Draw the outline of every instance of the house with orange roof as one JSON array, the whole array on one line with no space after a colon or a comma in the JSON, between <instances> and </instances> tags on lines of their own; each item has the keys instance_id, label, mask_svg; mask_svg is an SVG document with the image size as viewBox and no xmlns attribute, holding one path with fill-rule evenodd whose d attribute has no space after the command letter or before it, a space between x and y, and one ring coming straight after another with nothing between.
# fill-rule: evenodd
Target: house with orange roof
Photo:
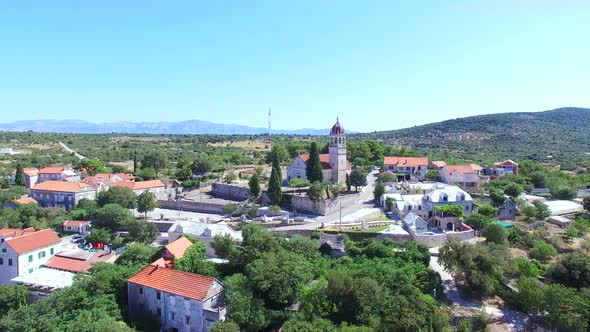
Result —
<instances>
[{"instance_id":1,"label":"house with orange roof","mask_svg":"<svg viewBox=\"0 0 590 332\"><path fill-rule=\"evenodd\" d=\"M6 203L3 207L6 208L17 209L18 207L19 206L29 204L33 204L37 205L38 203L36 200L31 197L23 197L21 198L15 199L11 202Z\"/></svg>"},{"instance_id":2,"label":"house with orange roof","mask_svg":"<svg viewBox=\"0 0 590 332\"><path fill-rule=\"evenodd\" d=\"M25 186L28 190L38 182L39 174L39 169L32 167L28 168L24 168L23 171L23 175L25 179ZM13 182L15 181L16 173L16 169L14 169L11 174L11 177Z\"/></svg>"},{"instance_id":3,"label":"house with orange roof","mask_svg":"<svg viewBox=\"0 0 590 332\"><path fill-rule=\"evenodd\" d=\"M90 221L78 220L66 220L62 223L62 227L64 232L77 233L83 235L89 232L91 227L91 223Z\"/></svg>"},{"instance_id":4,"label":"house with orange roof","mask_svg":"<svg viewBox=\"0 0 590 332\"><path fill-rule=\"evenodd\" d=\"M141 194L147 191L154 193L157 199L168 199L168 194L166 190L165 185L161 180L151 180L149 181L139 181L135 182L121 181L112 184L112 187L125 187L130 189L137 195Z\"/></svg>"},{"instance_id":5,"label":"house with orange roof","mask_svg":"<svg viewBox=\"0 0 590 332\"><path fill-rule=\"evenodd\" d=\"M324 182L329 182L344 183L346 179L346 175L350 172L351 166L347 159L347 154L345 130L338 120L331 129L329 139L329 154L319 154L320 161L323 171L323 178ZM296 157L287 169L287 182L293 179L300 178L307 181L307 165L309 161L309 155L305 154Z\"/></svg>"},{"instance_id":6,"label":"house with orange roof","mask_svg":"<svg viewBox=\"0 0 590 332\"><path fill-rule=\"evenodd\" d=\"M39 175L38 182L50 181L58 181L81 182L81 173L73 168L66 166L52 166L40 169L38 172Z\"/></svg>"},{"instance_id":7,"label":"house with orange roof","mask_svg":"<svg viewBox=\"0 0 590 332\"><path fill-rule=\"evenodd\" d=\"M5 228L0 230L0 284L7 284L14 278L21 276L33 274L37 270L47 263L47 261L59 251L61 247L61 239L50 229L45 229L37 231L31 228L22 230Z\"/></svg>"},{"instance_id":8,"label":"house with orange roof","mask_svg":"<svg viewBox=\"0 0 590 332\"><path fill-rule=\"evenodd\" d=\"M444 183L452 185L457 185L467 191L477 190L482 182L482 178L481 178L483 167L476 164L469 164L465 165L446 165L439 171L441 180Z\"/></svg>"},{"instance_id":9,"label":"house with orange roof","mask_svg":"<svg viewBox=\"0 0 590 332\"><path fill-rule=\"evenodd\" d=\"M127 280L129 313L131 319L140 319L147 316L158 317L162 331L208 331L215 322L224 321L227 311L223 301L224 287L219 281L211 277L180 271L157 265L150 265Z\"/></svg>"},{"instance_id":10,"label":"house with orange roof","mask_svg":"<svg viewBox=\"0 0 590 332\"><path fill-rule=\"evenodd\" d=\"M96 198L96 190L91 186L87 184L79 182L57 181L49 180L36 184L31 190L31 197L35 199L41 207L62 207L68 210L73 209L81 199L88 199L92 200Z\"/></svg>"},{"instance_id":11,"label":"house with orange roof","mask_svg":"<svg viewBox=\"0 0 590 332\"><path fill-rule=\"evenodd\" d=\"M429 165L429 169L431 169L439 171L444 167L448 165L447 164L445 161L431 161Z\"/></svg>"},{"instance_id":12,"label":"house with orange roof","mask_svg":"<svg viewBox=\"0 0 590 332\"><path fill-rule=\"evenodd\" d=\"M98 193L102 191L107 190L115 183L120 182L134 182L135 178L132 174L122 173L109 174L105 173L98 173L97 175L85 177L81 182L88 184L92 186L96 189Z\"/></svg>"},{"instance_id":13,"label":"house with orange roof","mask_svg":"<svg viewBox=\"0 0 590 332\"><path fill-rule=\"evenodd\" d=\"M429 165L427 157L385 157L383 169L393 172L397 174L404 174L408 180L413 177L418 180L422 180L424 179Z\"/></svg>"}]
</instances>

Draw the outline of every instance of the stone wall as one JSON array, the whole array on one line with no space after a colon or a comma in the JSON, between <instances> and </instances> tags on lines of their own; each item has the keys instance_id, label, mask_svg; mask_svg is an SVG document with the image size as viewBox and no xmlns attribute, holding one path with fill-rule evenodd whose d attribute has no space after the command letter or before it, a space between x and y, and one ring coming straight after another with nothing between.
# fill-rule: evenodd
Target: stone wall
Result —
<instances>
[{"instance_id":1,"label":"stone wall","mask_svg":"<svg viewBox=\"0 0 590 332\"><path fill-rule=\"evenodd\" d=\"M462 241L470 239L475 236L473 229L468 231L458 232L437 234L431 235L424 235L412 234L414 241L418 243L426 246L430 248L434 247L438 247L442 246L451 241Z\"/></svg>"},{"instance_id":2,"label":"stone wall","mask_svg":"<svg viewBox=\"0 0 590 332\"><path fill-rule=\"evenodd\" d=\"M183 199L178 202L174 200L159 200L160 208L164 209L177 210L179 209L183 211L194 212L209 213L222 214L223 210L224 204L194 201L194 200Z\"/></svg>"},{"instance_id":3,"label":"stone wall","mask_svg":"<svg viewBox=\"0 0 590 332\"><path fill-rule=\"evenodd\" d=\"M238 186L234 185L216 182L211 185L212 190L211 190L210 194L214 196L229 200L239 201L243 201L247 200L250 196L250 191L249 187Z\"/></svg>"}]
</instances>

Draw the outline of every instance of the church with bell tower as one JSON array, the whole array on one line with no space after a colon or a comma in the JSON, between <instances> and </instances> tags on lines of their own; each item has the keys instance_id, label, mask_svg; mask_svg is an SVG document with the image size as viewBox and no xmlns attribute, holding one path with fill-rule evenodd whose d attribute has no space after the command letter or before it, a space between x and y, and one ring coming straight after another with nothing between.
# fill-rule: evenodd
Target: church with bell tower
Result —
<instances>
[{"instance_id":1,"label":"church with bell tower","mask_svg":"<svg viewBox=\"0 0 590 332\"><path fill-rule=\"evenodd\" d=\"M331 129L329 139L329 153L319 155L323 170L323 176L324 182L345 183L347 174L351 168L350 164L347 160L347 156L346 139L344 127L340 123L338 117L336 122ZM288 167L287 172L287 182L297 177L307 181L306 173L307 165L309 158L308 154L297 156L294 160Z\"/></svg>"}]
</instances>

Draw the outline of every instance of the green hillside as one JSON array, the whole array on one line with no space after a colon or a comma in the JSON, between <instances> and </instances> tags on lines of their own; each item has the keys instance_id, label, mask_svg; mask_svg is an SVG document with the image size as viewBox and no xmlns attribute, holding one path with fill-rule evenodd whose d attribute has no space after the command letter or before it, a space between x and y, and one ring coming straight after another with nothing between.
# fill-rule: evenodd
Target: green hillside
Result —
<instances>
[{"instance_id":1,"label":"green hillside","mask_svg":"<svg viewBox=\"0 0 590 332\"><path fill-rule=\"evenodd\" d=\"M532 113L508 113L484 115L457 119L399 130L361 134L359 138L369 138L397 146L405 146L434 157L476 160L484 162L499 159L529 160L561 165L562 169L574 169L587 168L590 164L590 109L580 108L561 108L549 111Z\"/></svg>"}]
</instances>

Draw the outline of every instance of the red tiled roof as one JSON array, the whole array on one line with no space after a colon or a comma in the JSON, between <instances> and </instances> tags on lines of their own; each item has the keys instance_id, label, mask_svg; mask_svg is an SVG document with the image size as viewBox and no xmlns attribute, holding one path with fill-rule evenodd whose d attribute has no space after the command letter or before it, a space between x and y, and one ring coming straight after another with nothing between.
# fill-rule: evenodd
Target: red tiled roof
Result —
<instances>
[{"instance_id":1,"label":"red tiled roof","mask_svg":"<svg viewBox=\"0 0 590 332\"><path fill-rule=\"evenodd\" d=\"M449 165L445 166L446 170L450 173L463 173L461 174L476 173L477 170L478 171L484 169L480 166L475 164L471 164L467 165Z\"/></svg>"},{"instance_id":2,"label":"red tiled roof","mask_svg":"<svg viewBox=\"0 0 590 332\"><path fill-rule=\"evenodd\" d=\"M182 257L187 249L193 244L189 239L184 236L179 237L179 238L165 246L165 249L176 259L182 258Z\"/></svg>"},{"instance_id":3,"label":"red tiled roof","mask_svg":"<svg viewBox=\"0 0 590 332\"><path fill-rule=\"evenodd\" d=\"M105 251L98 251L93 256L86 260L57 255L49 259L45 265L50 268L66 271L77 273L84 272L88 272L94 263L108 261L113 255Z\"/></svg>"},{"instance_id":4,"label":"red tiled roof","mask_svg":"<svg viewBox=\"0 0 590 332\"><path fill-rule=\"evenodd\" d=\"M445 167L448 164L444 161L432 161L431 163L435 166L439 168Z\"/></svg>"},{"instance_id":5,"label":"red tiled roof","mask_svg":"<svg viewBox=\"0 0 590 332\"><path fill-rule=\"evenodd\" d=\"M140 272L129 279L128 282L168 293L200 301L205 300L209 291L213 285L215 279L211 277L165 268L150 265Z\"/></svg>"},{"instance_id":6,"label":"red tiled roof","mask_svg":"<svg viewBox=\"0 0 590 332\"><path fill-rule=\"evenodd\" d=\"M17 254L21 254L45 247L55 244L60 243L60 238L50 229L44 229L39 231L25 234L21 236L15 237L11 239L6 240L6 242Z\"/></svg>"},{"instance_id":7,"label":"red tiled roof","mask_svg":"<svg viewBox=\"0 0 590 332\"><path fill-rule=\"evenodd\" d=\"M58 192L78 192L84 188L90 187L88 184L76 182L60 181L56 181L50 180L52 181L45 181L37 184L31 189L34 190L55 191Z\"/></svg>"},{"instance_id":8,"label":"red tiled roof","mask_svg":"<svg viewBox=\"0 0 590 332\"><path fill-rule=\"evenodd\" d=\"M498 162L493 165L498 166L503 166L501 165L508 166L518 166L518 164L511 160L505 160L507 161L499 162Z\"/></svg>"},{"instance_id":9,"label":"red tiled roof","mask_svg":"<svg viewBox=\"0 0 590 332\"><path fill-rule=\"evenodd\" d=\"M13 200L13 204L14 203L18 205L33 204L38 204L38 203L34 198L30 197L24 197L26 198L22 198Z\"/></svg>"},{"instance_id":10,"label":"red tiled roof","mask_svg":"<svg viewBox=\"0 0 590 332\"><path fill-rule=\"evenodd\" d=\"M329 163L330 160L329 155L330 154L321 154L319 155L321 164L322 164L322 168L326 170L328 169L332 169L332 168ZM306 154L298 156L303 160L303 161L306 165L308 163L309 159L309 154Z\"/></svg>"},{"instance_id":11,"label":"red tiled roof","mask_svg":"<svg viewBox=\"0 0 590 332\"><path fill-rule=\"evenodd\" d=\"M16 237L35 232L35 228L31 227L30 228L22 229L4 228L0 229L0 236L4 237L5 238L9 238Z\"/></svg>"},{"instance_id":12,"label":"red tiled roof","mask_svg":"<svg viewBox=\"0 0 590 332\"><path fill-rule=\"evenodd\" d=\"M46 167L41 169L38 173L41 174L61 174L65 169L65 167L61 166L57 167Z\"/></svg>"},{"instance_id":13,"label":"red tiled roof","mask_svg":"<svg viewBox=\"0 0 590 332\"><path fill-rule=\"evenodd\" d=\"M384 160L384 165L392 165L409 167L426 166L428 165L428 158L426 157L385 157Z\"/></svg>"},{"instance_id":14,"label":"red tiled roof","mask_svg":"<svg viewBox=\"0 0 590 332\"><path fill-rule=\"evenodd\" d=\"M65 227L66 226L75 227L79 227L85 225L90 225L90 221L74 220L65 220L62 225Z\"/></svg>"},{"instance_id":15,"label":"red tiled roof","mask_svg":"<svg viewBox=\"0 0 590 332\"><path fill-rule=\"evenodd\" d=\"M150 264L150 266L157 266L163 268L167 267L172 268L172 261L164 259L165 258L161 258Z\"/></svg>"},{"instance_id":16,"label":"red tiled roof","mask_svg":"<svg viewBox=\"0 0 590 332\"><path fill-rule=\"evenodd\" d=\"M112 187L120 186L122 187L126 187L133 190L141 190L162 187L164 187L164 183L160 180L152 180L150 181L128 182L124 181L120 181L113 184Z\"/></svg>"}]
</instances>

